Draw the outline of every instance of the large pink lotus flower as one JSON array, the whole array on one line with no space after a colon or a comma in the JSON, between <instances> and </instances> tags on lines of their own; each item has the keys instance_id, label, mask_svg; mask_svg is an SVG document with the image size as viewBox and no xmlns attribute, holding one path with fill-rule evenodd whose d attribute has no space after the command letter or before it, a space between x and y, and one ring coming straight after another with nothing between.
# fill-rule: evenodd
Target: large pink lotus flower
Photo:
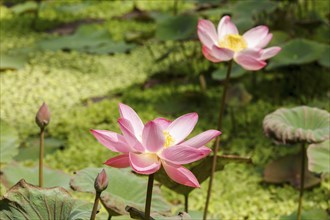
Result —
<instances>
[{"instance_id":1,"label":"large pink lotus flower","mask_svg":"<svg viewBox=\"0 0 330 220\"><path fill-rule=\"evenodd\" d=\"M91 130L92 133L101 144L113 151L123 153L120 155L112 158L106 161L105 164L113 167L122 168L131 166L134 171L140 174L144 174L149 175L154 173L160 169L162 165L169 177L173 180L181 184L192 187L198 187L200 186L194 174L181 165L191 163L207 156L212 151L204 145L222 133L216 130L208 130L186 141L183 140L190 134L198 120L198 115L194 113L185 114L172 122L163 118L158 118L149 122L144 125L135 111L130 107L123 104L119 104L119 108L121 117L117 120L123 135L104 130Z\"/></svg>"},{"instance_id":2,"label":"large pink lotus flower","mask_svg":"<svg viewBox=\"0 0 330 220\"><path fill-rule=\"evenodd\" d=\"M249 30L242 35L239 35L237 28L231 21L230 16L223 16L218 25L217 32L212 22L208 20L199 20L198 27L198 36L203 45L202 52L207 59L213 62L227 61L233 59L246 70L258 70L263 68L267 63L264 61L278 54L281 49L280 47L271 47L266 49L262 49L272 40L272 35L269 31L267 26L258 26Z\"/></svg>"}]
</instances>

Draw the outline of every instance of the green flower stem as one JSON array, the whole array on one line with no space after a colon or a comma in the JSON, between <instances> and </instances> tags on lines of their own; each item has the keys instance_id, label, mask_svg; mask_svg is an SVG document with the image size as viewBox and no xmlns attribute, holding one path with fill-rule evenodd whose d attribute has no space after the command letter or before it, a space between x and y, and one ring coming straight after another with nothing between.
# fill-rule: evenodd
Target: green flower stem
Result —
<instances>
[{"instance_id":1,"label":"green flower stem","mask_svg":"<svg viewBox=\"0 0 330 220\"><path fill-rule=\"evenodd\" d=\"M150 214L151 204L152 194L154 178L154 174L150 174L148 180L147 193L146 197L145 210L145 219L148 220L150 219Z\"/></svg>"},{"instance_id":2,"label":"green flower stem","mask_svg":"<svg viewBox=\"0 0 330 220\"><path fill-rule=\"evenodd\" d=\"M43 187L43 163L44 147L44 128L41 128L40 131L40 142L39 159L39 187Z\"/></svg>"},{"instance_id":3,"label":"green flower stem","mask_svg":"<svg viewBox=\"0 0 330 220\"><path fill-rule=\"evenodd\" d=\"M96 192L95 199L92 212L90 220L95 220L95 219L97 212L99 201L101 193L102 192Z\"/></svg>"},{"instance_id":4,"label":"green flower stem","mask_svg":"<svg viewBox=\"0 0 330 220\"><path fill-rule=\"evenodd\" d=\"M219 135L216 139L216 143L214 148L213 150L214 156L213 154L212 166L210 176L209 184L207 194L204 211L203 216L203 220L206 220L207 216L208 208L212 190L212 187L217 160L217 154L219 149L220 141L220 137ZM223 94L222 96L220 109L218 117L218 122L217 129L221 131L222 126L222 122L225 104L225 101L228 88L229 84L230 76L232 67L232 63L233 61L231 60L228 65L228 67L225 81Z\"/></svg>"},{"instance_id":5,"label":"green flower stem","mask_svg":"<svg viewBox=\"0 0 330 220\"><path fill-rule=\"evenodd\" d=\"M298 206L297 216L297 220L301 220L301 219L302 201L304 189L305 170L305 166L306 154L305 145L303 142L301 145L301 165L300 182L300 190Z\"/></svg>"},{"instance_id":6,"label":"green flower stem","mask_svg":"<svg viewBox=\"0 0 330 220\"><path fill-rule=\"evenodd\" d=\"M184 202L185 208L184 206L184 210L187 214L188 212L188 208L189 202L188 204L189 200L189 194L185 194L184 197L185 201Z\"/></svg>"}]
</instances>

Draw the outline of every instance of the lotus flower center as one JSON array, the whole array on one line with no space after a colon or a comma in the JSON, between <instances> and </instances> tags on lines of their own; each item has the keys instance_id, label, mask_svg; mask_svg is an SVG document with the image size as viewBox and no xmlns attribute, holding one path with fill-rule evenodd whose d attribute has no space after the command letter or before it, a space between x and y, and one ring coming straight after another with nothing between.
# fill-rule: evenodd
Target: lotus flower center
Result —
<instances>
[{"instance_id":1,"label":"lotus flower center","mask_svg":"<svg viewBox=\"0 0 330 220\"><path fill-rule=\"evenodd\" d=\"M165 139L164 147L166 148L172 146L174 144L174 140L172 136L170 135L168 131L163 131L163 132Z\"/></svg>"},{"instance_id":2,"label":"lotus flower center","mask_svg":"<svg viewBox=\"0 0 330 220\"><path fill-rule=\"evenodd\" d=\"M225 48L229 49L236 52L240 51L246 48L247 48L247 44L245 40L241 35L237 34L229 34L224 37L224 38L219 41L219 46Z\"/></svg>"}]
</instances>

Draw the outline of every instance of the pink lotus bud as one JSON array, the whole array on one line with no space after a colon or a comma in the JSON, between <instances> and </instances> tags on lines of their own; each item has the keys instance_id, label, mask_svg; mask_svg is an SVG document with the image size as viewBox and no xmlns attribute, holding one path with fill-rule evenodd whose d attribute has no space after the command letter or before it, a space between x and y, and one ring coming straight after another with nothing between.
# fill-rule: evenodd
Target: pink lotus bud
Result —
<instances>
[{"instance_id":1,"label":"pink lotus bud","mask_svg":"<svg viewBox=\"0 0 330 220\"><path fill-rule=\"evenodd\" d=\"M108 186L108 178L106 173L104 169L102 169L102 170L98 175L95 180L94 187L97 193L100 193L105 190Z\"/></svg>"},{"instance_id":2,"label":"pink lotus bud","mask_svg":"<svg viewBox=\"0 0 330 220\"><path fill-rule=\"evenodd\" d=\"M44 128L49 124L50 120L50 112L47 105L45 104L47 103L43 103L41 107L39 109L36 115L36 116L35 120L38 126L42 129Z\"/></svg>"}]
</instances>

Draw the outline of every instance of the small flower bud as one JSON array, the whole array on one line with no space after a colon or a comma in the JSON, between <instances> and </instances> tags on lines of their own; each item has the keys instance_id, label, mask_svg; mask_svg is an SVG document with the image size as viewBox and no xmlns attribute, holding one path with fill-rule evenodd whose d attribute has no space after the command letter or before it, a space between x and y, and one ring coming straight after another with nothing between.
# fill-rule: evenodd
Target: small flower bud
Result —
<instances>
[{"instance_id":1,"label":"small flower bud","mask_svg":"<svg viewBox=\"0 0 330 220\"><path fill-rule=\"evenodd\" d=\"M46 127L48 125L50 121L50 112L47 105L44 102L41 107L39 109L36 115L36 116L35 120L38 126L42 129Z\"/></svg>"},{"instance_id":2,"label":"small flower bud","mask_svg":"<svg viewBox=\"0 0 330 220\"><path fill-rule=\"evenodd\" d=\"M102 169L102 170L98 175L95 180L94 187L97 193L100 193L105 190L108 186L108 178L106 173L104 169Z\"/></svg>"}]
</instances>

